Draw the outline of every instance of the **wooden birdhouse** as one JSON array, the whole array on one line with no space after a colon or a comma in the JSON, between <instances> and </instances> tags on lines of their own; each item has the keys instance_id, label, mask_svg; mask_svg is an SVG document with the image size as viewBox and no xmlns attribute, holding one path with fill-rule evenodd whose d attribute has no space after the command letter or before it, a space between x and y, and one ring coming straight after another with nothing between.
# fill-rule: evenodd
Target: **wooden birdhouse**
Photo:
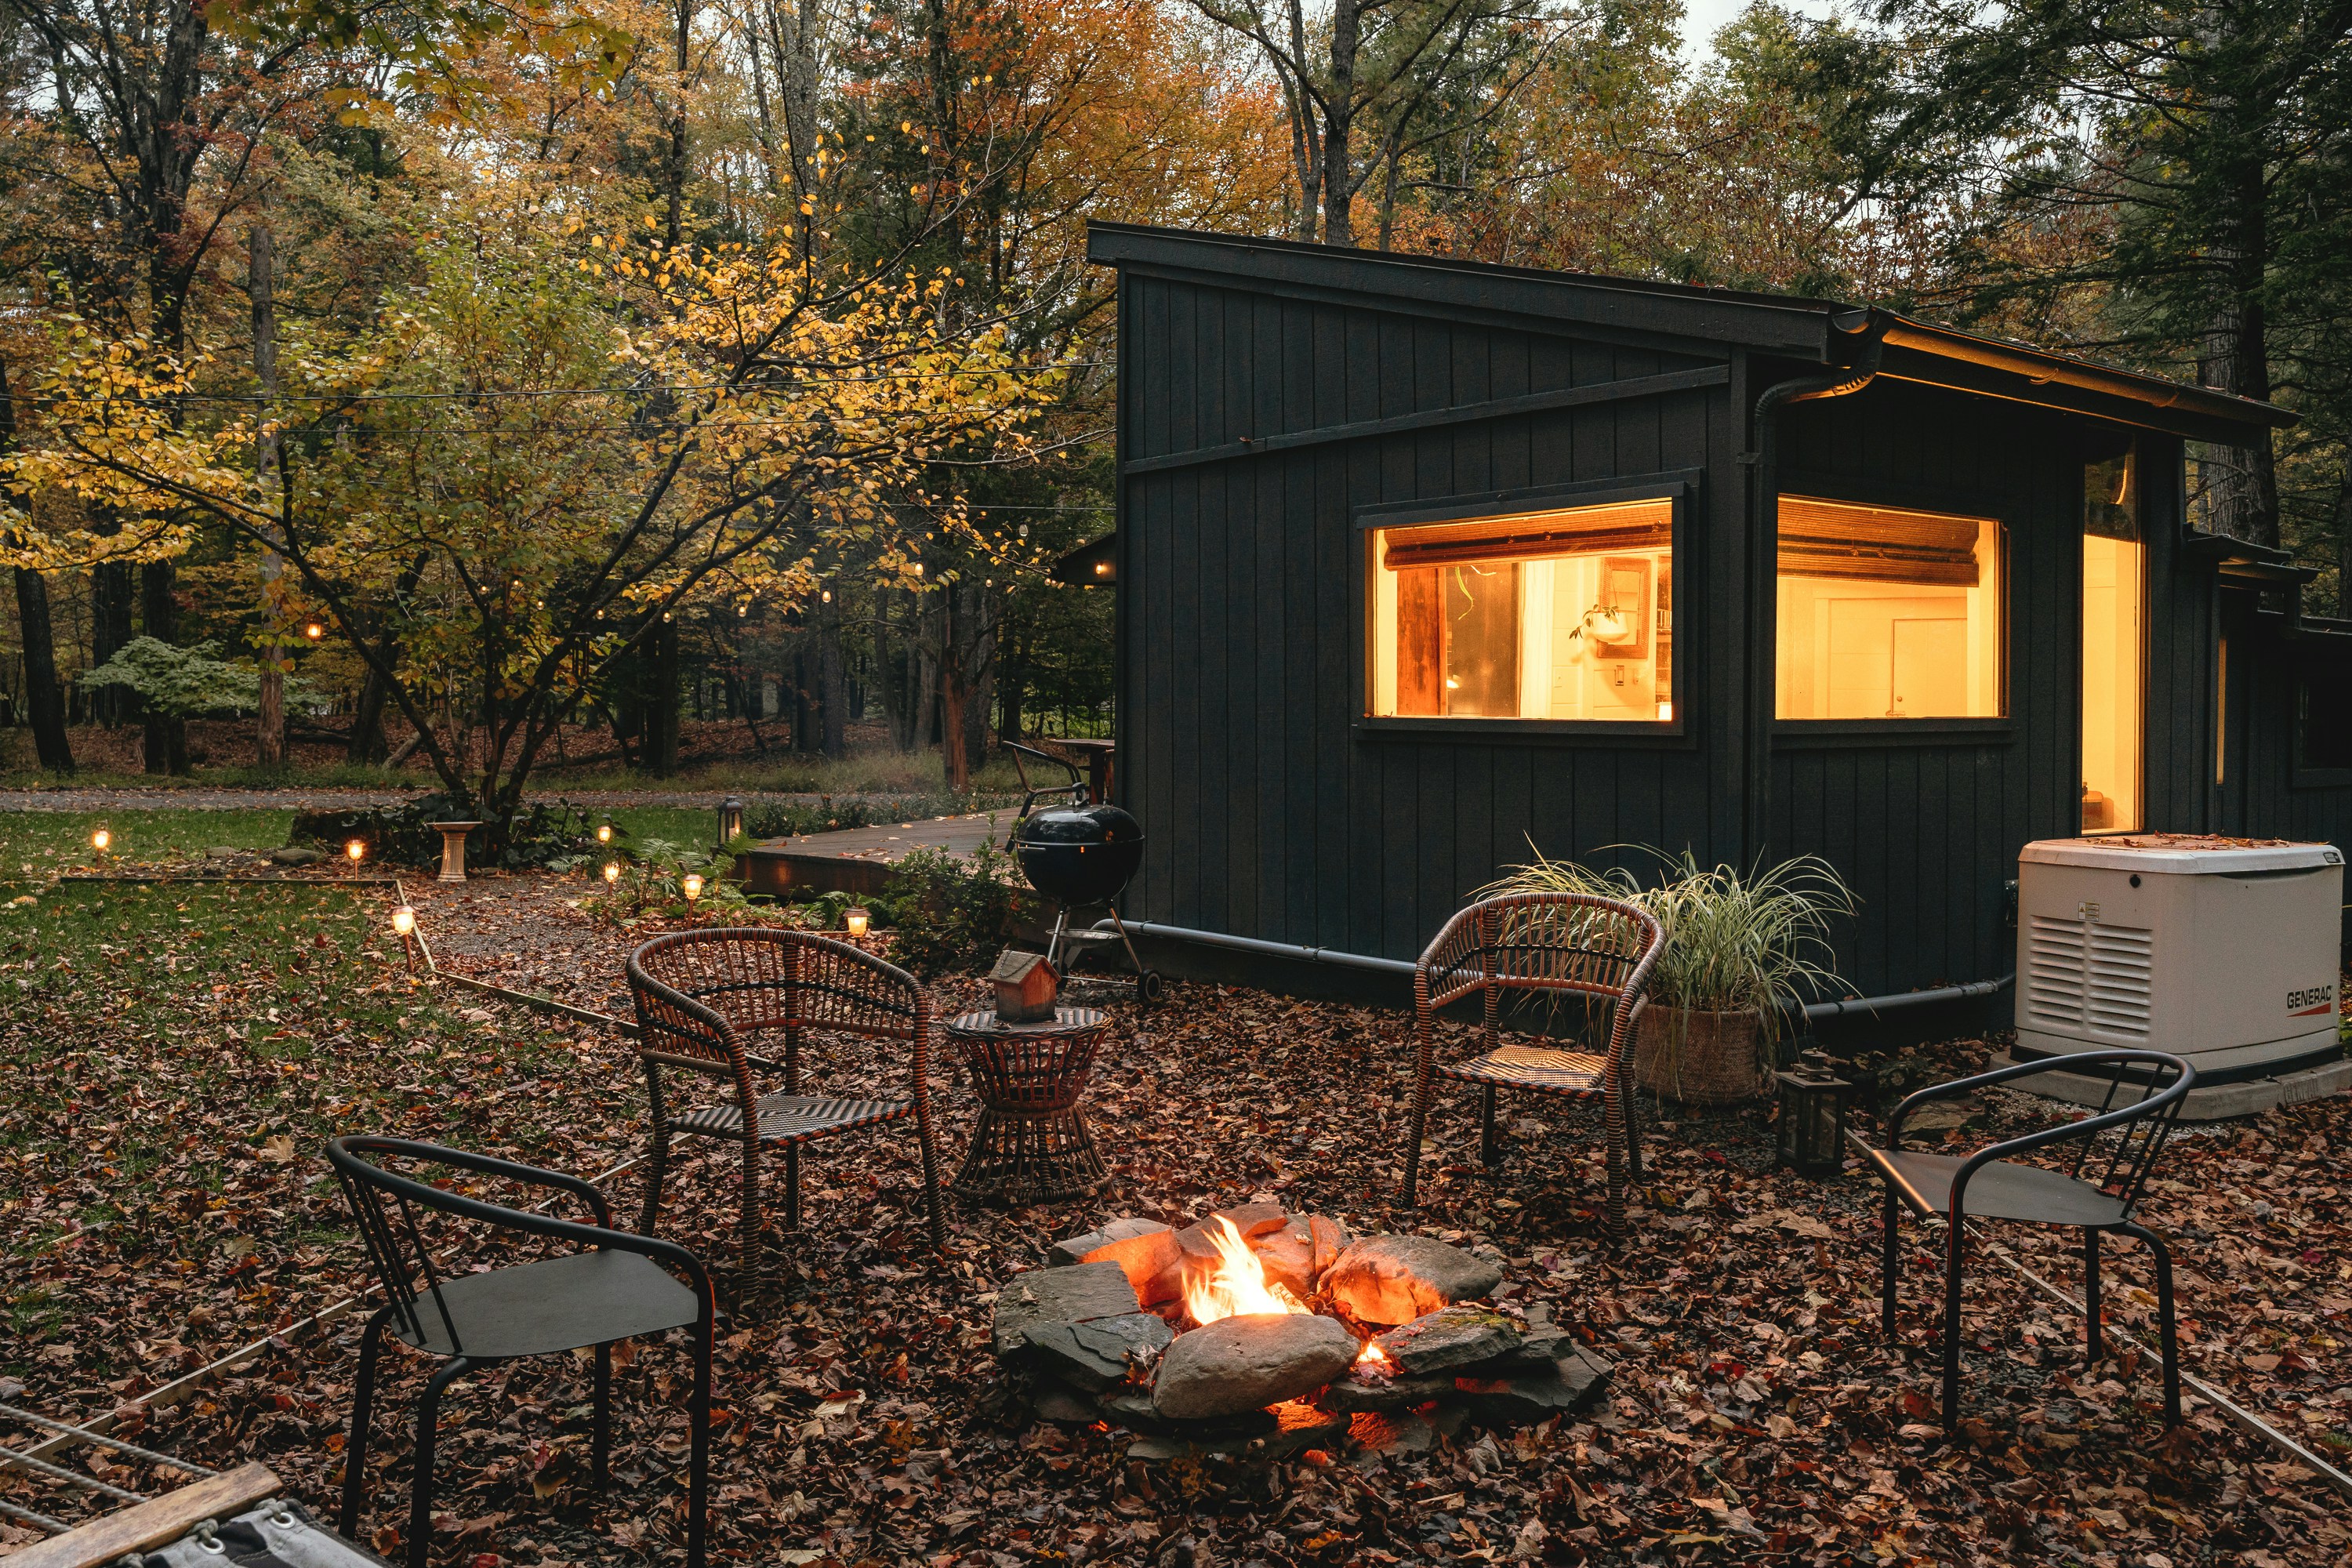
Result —
<instances>
[{"instance_id":1,"label":"wooden birdhouse","mask_svg":"<svg viewBox=\"0 0 2352 1568\"><path fill-rule=\"evenodd\" d=\"M995 992L995 1012L1000 1022L1011 1024L1052 1021L1059 987L1059 977L1054 967L1041 954L1009 949L1002 952L990 977Z\"/></svg>"}]
</instances>

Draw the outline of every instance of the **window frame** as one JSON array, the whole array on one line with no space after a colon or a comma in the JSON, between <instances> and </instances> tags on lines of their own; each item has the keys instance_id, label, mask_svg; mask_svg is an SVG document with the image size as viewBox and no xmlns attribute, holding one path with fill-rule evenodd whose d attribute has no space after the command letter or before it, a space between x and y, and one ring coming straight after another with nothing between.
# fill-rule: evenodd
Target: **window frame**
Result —
<instances>
[{"instance_id":1,"label":"window frame","mask_svg":"<svg viewBox=\"0 0 2352 1568\"><path fill-rule=\"evenodd\" d=\"M1350 730L1366 740L1454 736L1462 741L1533 741L1566 746L1591 742L1617 748L1696 749L1687 672L1699 667L1681 617L1689 579L1689 531L1706 469L1679 468L1664 472L1472 494L1360 505L1350 513L1350 576L1348 580L1348 630L1350 634ZM1371 698L1371 537L1376 529L1409 529L1454 521L1484 521L1590 505L1620 505L1630 500L1664 500L1674 510L1667 522L1675 580L1675 717L1671 720L1502 720L1498 717L1443 717L1439 715L1372 715Z\"/></svg>"},{"instance_id":2,"label":"window frame","mask_svg":"<svg viewBox=\"0 0 2352 1568\"><path fill-rule=\"evenodd\" d=\"M1690 650L1684 607L1688 602L1688 537L1704 470L1682 469L1649 475L1358 506L1351 510L1349 592L1351 730L1364 739L1453 737L1492 743L1498 740L1691 749L1696 742L1689 721L1691 678L1699 662ZM1499 520L1570 508L1659 500L1667 501L1676 618L1672 721L1372 715L1371 711L1370 596L1373 589L1371 536L1377 530Z\"/></svg>"},{"instance_id":3,"label":"window frame","mask_svg":"<svg viewBox=\"0 0 2352 1568\"><path fill-rule=\"evenodd\" d=\"M1868 748L1882 745L2000 745L2013 742L2018 733L2013 679L2017 665L2015 599L2019 506L2006 494L1984 490L1865 480L1811 469L1782 469L1770 489L1769 514L1759 520L1759 565L1768 565L1759 653L1768 670L1763 720L1772 748L1794 750ZM1784 719L1778 715L1780 642L1780 507L1784 496L1850 505L1928 512L1992 521L2000 528L2001 547L1999 640L2002 715L1908 719L1864 718Z\"/></svg>"}]
</instances>

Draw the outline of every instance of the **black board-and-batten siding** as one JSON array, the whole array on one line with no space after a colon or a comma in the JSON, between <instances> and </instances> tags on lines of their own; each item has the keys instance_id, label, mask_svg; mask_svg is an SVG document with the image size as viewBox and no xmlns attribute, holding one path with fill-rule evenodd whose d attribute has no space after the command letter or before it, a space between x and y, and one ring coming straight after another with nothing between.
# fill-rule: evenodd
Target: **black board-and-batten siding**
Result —
<instances>
[{"instance_id":1,"label":"black board-and-batten siding","mask_svg":"<svg viewBox=\"0 0 2352 1568\"><path fill-rule=\"evenodd\" d=\"M1783 409L1773 451L1759 453L1751 409L1766 386L1823 370L1842 323L1821 305L1097 226L1093 255L1119 268L1118 701L1121 802L1146 825L1148 850L1124 912L1171 926L1407 961L1476 888L1530 856L1639 859L1610 846L1652 845L1740 864L1818 853L1851 881L1866 912L1843 937L1844 974L1866 994L1992 977L2012 966L2004 888L2023 842L2076 831L2082 463L2119 438L2115 421L1886 375L1849 395ZM1630 492L1676 501L1674 722L1664 726L1366 719L1362 527L1388 517L1512 510ZM1773 490L1999 517L2009 530L2008 717L1997 720L1775 726ZM2176 570L2177 492L2149 484L2142 505L2151 590L2147 821L2194 831L2219 825L2224 805L2210 786L2213 574ZM2352 790L2305 791L2295 831L2340 837ZM2178 469L2180 435L2138 428L2143 472Z\"/></svg>"}]
</instances>

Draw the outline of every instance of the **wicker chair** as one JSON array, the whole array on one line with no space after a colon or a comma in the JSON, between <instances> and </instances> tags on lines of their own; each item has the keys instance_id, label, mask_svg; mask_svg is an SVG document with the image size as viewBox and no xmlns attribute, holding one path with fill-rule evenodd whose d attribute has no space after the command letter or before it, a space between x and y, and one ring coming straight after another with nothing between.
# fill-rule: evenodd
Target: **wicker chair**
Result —
<instances>
[{"instance_id":1,"label":"wicker chair","mask_svg":"<svg viewBox=\"0 0 2352 1568\"><path fill-rule=\"evenodd\" d=\"M1416 1080L1406 1156L1404 1205L1416 1204L1421 1147L1437 1075L1481 1086L1482 1095L1481 1157L1491 1165L1498 1156L1494 1117L1498 1089L1603 1100L1608 1176L1608 1223L1612 1235L1623 1228L1626 1181L1640 1174L1627 1075L1635 1022L1664 938L1655 919L1630 904L1580 894L1528 892L1474 902L1452 917L1425 950L1415 970ZM1514 992L1613 1004L1606 1055L1555 1047L1501 1045L1497 1035L1503 996ZM1474 994L1484 1000L1484 1050L1465 1061L1438 1063L1433 1018L1439 1009Z\"/></svg>"},{"instance_id":2,"label":"wicker chair","mask_svg":"<svg viewBox=\"0 0 2352 1568\"><path fill-rule=\"evenodd\" d=\"M760 1184L762 1150L781 1149L785 1163L787 1227L800 1226L799 1153L805 1143L912 1116L920 1147L929 1235L936 1247L944 1237L927 1079L933 1032L929 1004L920 985L906 972L846 942L805 932L755 928L677 931L647 942L631 956L626 969L641 1029L637 1044L651 1100L654 1131L643 1231L655 1230L671 1136L684 1134L735 1141L742 1147L741 1226L745 1258L755 1257L761 1227ZM887 1099L802 1094L806 1038L811 1032L906 1042L912 1047L899 1061L903 1094ZM666 1067L707 1075L732 1084L730 1100L676 1110L665 1091ZM747 1038L781 1034L782 1090L757 1095L751 1068L780 1065L746 1050Z\"/></svg>"}]
</instances>

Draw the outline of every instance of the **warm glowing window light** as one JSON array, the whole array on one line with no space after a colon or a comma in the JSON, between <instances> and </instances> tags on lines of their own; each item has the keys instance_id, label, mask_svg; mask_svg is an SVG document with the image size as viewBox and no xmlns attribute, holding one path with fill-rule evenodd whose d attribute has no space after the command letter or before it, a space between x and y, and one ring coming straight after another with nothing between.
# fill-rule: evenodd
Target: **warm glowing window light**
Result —
<instances>
[{"instance_id":1,"label":"warm glowing window light","mask_svg":"<svg viewBox=\"0 0 2352 1568\"><path fill-rule=\"evenodd\" d=\"M1782 720L1921 719L1998 717L2005 712L2004 530L1993 520L1784 495L1779 508L1776 717Z\"/></svg>"},{"instance_id":2,"label":"warm glowing window light","mask_svg":"<svg viewBox=\"0 0 2352 1568\"><path fill-rule=\"evenodd\" d=\"M2082 581L2081 828L2086 833L2137 830L2143 826L2144 770L2142 718L2145 705L2146 553L2138 521L2138 488L2132 453L2085 465Z\"/></svg>"},{"instance_id":3,"label":"warm glowing window light","mask_svg":"<svg viewBox=\"0 0 2352 1568\"><path fill-rule=\"evenodd\" d=\"M1674 503L1663 498L1369 531L1368 708L1373 716L1671 722L1674 710Z\"/></svg>"}]
</instances>

